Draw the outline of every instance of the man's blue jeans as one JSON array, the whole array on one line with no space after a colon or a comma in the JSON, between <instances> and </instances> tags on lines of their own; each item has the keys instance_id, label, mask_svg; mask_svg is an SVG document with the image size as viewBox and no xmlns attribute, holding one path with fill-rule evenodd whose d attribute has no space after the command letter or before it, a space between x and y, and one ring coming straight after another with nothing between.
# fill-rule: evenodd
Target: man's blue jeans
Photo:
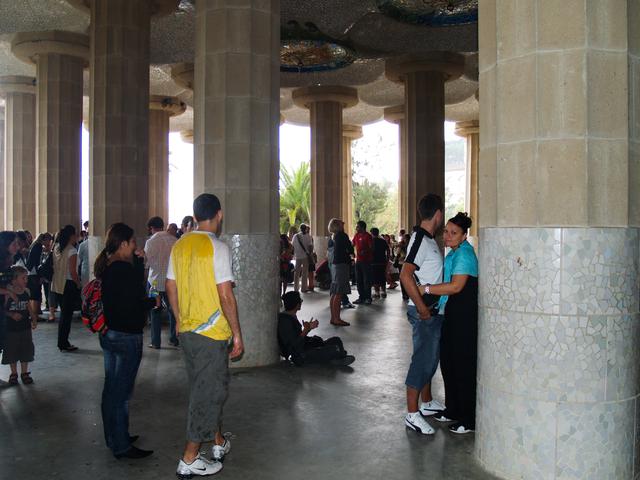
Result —
<instances>
[{"instance_id":1,"label":"man's blue jeans","mask_svg":"<svg viewBox=\"0 0 640 480\"><path fill-rule=\"evenodd\" d=\"M141 359L143 338L142 334L132 334L108 330L105 335L100 335L100 344L104 353L105 378L102 396L102 414L105 438L107 446L113 451L114 455L125 453L131 446L129 430L129 401L132 395L137 374Z\"/></svg>"},{"instance_id":2,"label":"man's blue jeans","mask_svg":"<svg viewBox=\"0 0 640 480\"><path fill-rule=\"evenodd\" d=\"M444 315L436 315L431 317L427 320L421 320L415 306L409 305L407 309L408 320L412 326L413 353L408 373L405 382L406 386L419 391L423 389L425 385L429 384L437 369L439 361L441 329L444 318Z\"/></svg>"},{"instance_id":3,"label":"man's blue jeans","mask_svg":"<svg viewBox=\"0 0 640 480\"><path fill-rule=\"evenodd\" d=\"M150 312L151 324L151 344L156 347L161 347L162 310L154 309ZM176 335L176 322L166 292L159 292L163 304L169 316L170 332L170 344L178 344L178 339Z\"/></svg>"}]
</instances>

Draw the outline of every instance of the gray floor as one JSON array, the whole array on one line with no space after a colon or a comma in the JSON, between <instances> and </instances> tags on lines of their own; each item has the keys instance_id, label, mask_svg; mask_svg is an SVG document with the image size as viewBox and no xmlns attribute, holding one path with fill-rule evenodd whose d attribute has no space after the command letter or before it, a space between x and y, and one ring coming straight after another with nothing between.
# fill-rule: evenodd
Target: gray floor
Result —
<instances>
[{"instance_id":1,"label":"gray floor","mask_svg":"<svg viewBox=\"0 0 640 480\"><path fill-rule=\"evenodd\" d=\"M323 479L329 476L345 479L374 478L491 479L473 460L473 435L456 437L432 422L438 431L432 437L421 436L404 428L404 377L410 356L410 334L399 292L392 292L387 300L346 312L344 316L353 326L337 330L328 325L328 298L326 293L306 294L301 318L315 317L322 322L317 334L327 337L339 332L348 350L358 358L352 367L340 370L315 367L298 368L283 364L267 368L233 371L231 393L225 411L225 430L232 432L233 449L226 460L221 476L230 479ZM134 461L116 461L104 446L99 404L103 378L102 353L95 338L76 320L70 340L81 348L77 353L60 354L55 347L56 324L40 324L35 333L36 361L31 368L35 385L0 389L0 479L22 480L60 478L81 479L133 478L140 479L172 478L183 445L186 401L181 352L175 349L150 350L146 346L131 407L131 432L141 436L138 446L156 450L151 458ZM443 398L440 376L434 382L437 397ZM0 378L8 378L8 367L0 365Z\"/></svg>"}]
</instances>

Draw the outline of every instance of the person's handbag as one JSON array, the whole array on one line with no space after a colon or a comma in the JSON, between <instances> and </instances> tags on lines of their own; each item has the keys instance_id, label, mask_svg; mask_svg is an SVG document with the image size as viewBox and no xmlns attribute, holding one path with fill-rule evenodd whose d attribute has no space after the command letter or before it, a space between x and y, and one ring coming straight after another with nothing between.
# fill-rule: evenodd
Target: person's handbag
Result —
<instances>
[{"instance_id":1,"label":"person's handbag","mask_svg":"<svg viewBox=\"0 0 640 480\"><path fill-rule=\"evenodd\" d=\"M52 255L50 252L46 257L36 268L36 272L38 276L44 279L49 282L51 282L54 274L53 265L53 260Z\"/></svg>"},{"instance_id":2,"label":"person's handbag","mask_svg":"<svg viewBox=\"0 0 640 480\"><path fill-rule=\"evenodd\" d=\"M309 266L308 271L310 272L314 272L316 268L317 260L317 255L314 251L312 254L309 253L304 245L301 241L299 236L296 235L296 239L308 258Z\"/></svg>"}]
</instances>

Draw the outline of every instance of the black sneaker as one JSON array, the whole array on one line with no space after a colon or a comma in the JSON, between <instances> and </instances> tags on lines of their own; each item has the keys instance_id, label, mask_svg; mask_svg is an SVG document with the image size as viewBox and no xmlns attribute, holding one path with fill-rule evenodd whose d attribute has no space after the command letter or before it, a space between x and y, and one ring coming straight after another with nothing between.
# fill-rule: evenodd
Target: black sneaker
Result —
<instances>
[{"instance_id":1,"label":"black sneaker","mask_svg":"<svg viewBox=\"0 0 640 480\"><path fill-rule=\"evenodd\" d=\"M351 364L355 361L355 356L351 355L345 355L347 356L341 358L333 359L330 362L331 365L336 366L347 366Z\"/></svg>"}]
</instances>

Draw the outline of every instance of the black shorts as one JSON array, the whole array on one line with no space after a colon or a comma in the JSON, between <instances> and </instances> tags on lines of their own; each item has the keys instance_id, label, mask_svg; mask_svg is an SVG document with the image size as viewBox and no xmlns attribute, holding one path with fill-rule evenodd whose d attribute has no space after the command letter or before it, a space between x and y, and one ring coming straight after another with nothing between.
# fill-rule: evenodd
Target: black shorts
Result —
<instances>
[{"instance_id":1,"label":"black shorts","mask_svg":"<svg viewBox=\"0 0 640 480\"><path fill-rule=\"evenodd\" d=\"M30 300L36 301L40 303L42 302L42 287L39 275L28 275L28 287L30 295Z\"/></svg>"}]
</instances>

